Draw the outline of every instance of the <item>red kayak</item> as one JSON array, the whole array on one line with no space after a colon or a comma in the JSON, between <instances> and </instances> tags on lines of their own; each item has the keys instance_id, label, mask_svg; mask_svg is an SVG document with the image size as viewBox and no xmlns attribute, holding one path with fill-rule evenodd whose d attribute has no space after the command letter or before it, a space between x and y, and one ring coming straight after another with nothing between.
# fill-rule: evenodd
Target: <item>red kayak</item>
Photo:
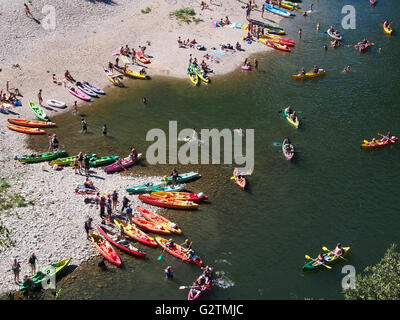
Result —
<instances>
[{"instance_id":1,"label":"red kayak","mask_svg":"<svg viewBox=\"0 0 400 320\"><path fill-rule=\"evenodd\" d=\"M137 209L143 217L149 221L151 221L162 225L165 229L169 230L174 233L178 234L182 234L182 230L174 223L162 216L148 210L140 206L137 206Z\"/></svg>"},{"instance_id":2,"label":"red kayak","mask_svg":"<svg viewBox=\"0 0 400 320\"><path fill-rule=\"evenodd\" d=\"M295 46L295 42L294 41L290 39L286 39L278 36L267 33L265 35L266 39L267 38L271 41L279 43L282 45L293 46Z\"/></svg>"},{"instance_id":3,"label":"red kayak","mask_svg":"<svg viewBox=\"0 0 400 320\"><path fill-rule=\"evenodd\" d=\"M118 255L111 245L98 234L95 232L93 232L90 237L92 242L100 254L102 255L108 260L112 263L120 267L122 263Z\"/></svg>"},{"instance_id":4,"label":"red kayak","mask_svg":"<svg viewBox=\"0 0 400 320\"><path fill-rule=\"evenodd\" d=\"M181 246L175 243L173 248L167 247L166 245L168 241L169 240L160 237L156 237L156 240L159 245L166 251L172 255L184 261L192 263L197 265L201 267L203 263L199 256L195 256L191 259L188 258L186 254L188 250L188 249L184 248Z\"/></svg>"},{"instance_id":5,"label":"red kayak","mask_svg":"<svg viewBox=\"0 0 400 320\"><path fill-rule=\"evenodd\" d=\"M375 5L377 0L370 0L370 5L373 6Z\"/></svg>"},{"instance_id":6,"label":"red kayak","mask_svg":"<svg viewBox=\"0 0 400 320\"><path fill-rule=\"evenodd\" d=\"M192 285L188 294L188 300L197 300L204 295L211 286L212 282L212 278L208 281L201 285L199 283L203 277L203 275L202 275L197 278L197 279Z\"/></svg>"},{"instance_id":7,"label":"red kayak","mask_svg":"<svg viewBox=\"0 0 400 320\"><path fill-rule=\"evenodd\" d=\"M363 43L362 43L358 45L359 49L359 52L363 52L369 47L373 45L369 42L365 44Z\"/></svg>"},{"instance_id":8,"label":"red kayak","mask_svg":"<svg viewBox=\"0 0 400 320\"><path fill-rule=\"evenodd\" d=\"M67 91L71 93L73 95L85 101L91 101L91 97L90 97L83 93L79 91L78 91L74 88L66 85L66 87Z\"/></svg>"},{"instance_id":9,"label":"red kayak","mask_svg":"<svg viewBox=\"0 0 400 320\"><path fill-rule=\"evenodd\" d=\"M118 248L130 254L141 258L145 258L146 254L138 249L139 248L134 247L131 242L126 239L122 237L120 237L120 232L116 227L109 225L111 226L98 226L97 228L100 233L112 244Z\"/></svg>"},{"instance_id":10,"label":"red kayak","mask_svg":"<svg viewBox=\"0 0 400 320\"><path fill-rule=\"evenodd\" d=\"M149 63L150 63L150 59L146 58L143 54L142 52L137 52L136 55L137 55L137 59L141 62L146 64Z\"/></svg>"},{"instance_id":11,"label":"red kayak","mask_svg":"<svg viewBox=\"0 0 400 320\"><path fill-rule=\"evenodd\" d=\"M161 207L169 208L174 209L197 209L199 205L196 203L190 201L186 201L170 199L166 199L158 197L156 197L148 195L139 195L140 200L149 204Z\"/></svg>"},{"instance_id":12,"label":"red kayak","mask_svg":"<svg viewBox=\"0 0 400 320\"><path fill-rule=\"evenodd\" d=\"M270 41L267 39L259 39L259 41L267 46L268 46L277 50L283 51L286 52L291 52L291 49L286 45L282 45L278 43L273 43L275 42Z\"/></svg>"}]
</instances>

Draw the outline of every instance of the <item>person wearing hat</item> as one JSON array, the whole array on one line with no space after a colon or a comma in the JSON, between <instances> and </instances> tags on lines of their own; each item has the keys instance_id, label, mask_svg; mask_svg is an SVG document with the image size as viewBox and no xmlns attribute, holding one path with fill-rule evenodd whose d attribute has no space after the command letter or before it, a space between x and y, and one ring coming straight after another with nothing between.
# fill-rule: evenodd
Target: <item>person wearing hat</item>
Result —
<instances>
[{"instance_id":1,"label":"person wearing hat","mask_svg":"<svg viewBox=\"0 0 400 320\"><path fill-rule=\"evenodd\" d=\"M174 248L175 246L175 244L172 238L170 239L169 240L166 244L166 247L169 248Z\"/></svg>"},{"instance_id":2,"label":"person wearing hat","mask_svg":"<svg viewBox=\"0 0 400 320\"><path fill-rule=\"evenodd\" d=\"M184 243L180 245L182 246L186 248L186 249L190 249L190 248L192 244L192 242L189 242L189 239L186 239Z\"/></svg>"}]
</instances>

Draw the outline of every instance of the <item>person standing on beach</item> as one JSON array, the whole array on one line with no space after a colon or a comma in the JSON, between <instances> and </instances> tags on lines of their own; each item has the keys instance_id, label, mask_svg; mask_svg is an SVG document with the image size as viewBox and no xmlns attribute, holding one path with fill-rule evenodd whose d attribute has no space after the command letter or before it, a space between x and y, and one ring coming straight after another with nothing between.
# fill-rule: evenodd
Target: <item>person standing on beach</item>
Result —
<instances>
[{"instance_id":1,"label":"person standing on beach","mask_svg":"<svg viewBox=\"0 0 400 320\"><path fill-rule=\"evenodd\" d=\"M84 226L87 236L88 240L89 238L89 234L90 230L93 230L93 228L91 224L93 220L91 217L89 218L86 220L85 219Z\"/></svg>"},{"instance_id":2,"label":"person standing on beach","mask_svg":"<svg viewBox=\"0 0 400 320\"><path fill-rule=\"evenodd\" d=\"M84 118L81 119L82 133L87 133L87 123L84 119Z\"/></svg>"},{"instance_id":3,"label":"person standing on beach","mask_svg":"<svg viewBox=\"0 0 400 320\"><path fill-rule=\"evenodd\" d=\"M116 62L115 64L118 68L119 58L120 57L116 57Z\"/></svg>"},{"instance_id":4,"label":"person standing on beach","mask_svg":"<svg viewBox=\"0 0 400 320\"><path fill-rule=\"evenodd\" d=\"M122 202L121 214L123 213L124 209L128 207L130 200L125 196L124 195Z\"/></svg>"},{"instance_id":5,"label":"person standing on beach","mask_svg":"<svg viewBox=\"0 0 400 320\"><path fill-rule=\"evenodd\" d=\"M29 263L31 267L31 272L33 276L36 272L36 262L37 258L33 252L30 258L29 257L28 263Z\"/></svg>"},{"instance_id":6,"label":"person standing on beach","mask_svg":"<svg viewBox=\"0 0 400 320\"><path fill-rule=\"evenodd\" d=\"M31 17L32 19L34 18L31 12L30 11L29 6L28 8L28 4L24 3L25 11L27 17Z\"/></svg>"},{"instance_id":7,"label":"person standing on beach","mask_svg":"<svg viewBox=\"0 0 400 320\"><path fill-rule=\"evenodd\" d=\"M56 151L59 149L59 141L56 134L54 133L52 136L52 144L51 142L53 150Z\"/></svg>"},{"instance_id":8,"label":"person standing on beach","mask_svg":"<svg viewBox=\"0 0 400 320\"><path fill-rule=\"evenodd\" d=\"M14 273L14 282L17 284L19 284L20 280L19 279L19 275L21 268L20 263L16 260L18 259L14 259L14 262L12 266L12 270Z\"/></svg>"},{"instance_id":9,"label":"person standing on beach","mask_svg":"<svg viewBox=\"0 0 400 320\"><path fill-rule=\"evenodd\" d=\"M100 213L100 218L102 218L102 220L105 216L105 210L106 200L104 196L101 196L100 201L99 199Z\"/></svg>"},{"instance_id":10,"label":"person standing on beach","mask_svg":"<svg viewBox=\"0 0 400 320\"><path fill-rule=\"evenodd\" d=\"M102 128L102 132L103 136L106 136L107 134L107 127L105 123Z\"/></svg>"},{"instance_id":11,"label":"person standing on beach","mask_svg":"<svg viewBox=\"0 0 400 320\"><path fill-rule=\"evenodd\" d=\"M38 95L38 99L40 107L41 106L43 106L42 103L43 103L42 94L42 89L40 89Z\"/></svg>"},{"instance_id":12,"label":"person standing on beach","mask_svg":"<svg viewBox=\"0 0 400 320\"><path fill-rule=\"evenodd\" d=\"M84 158L83 159L84 165L85 175L88 176L89 176L90 165L90 161L87 155L85 154Z\"/></svg>"},{"instance_id":13,"label":"person standing on beach","mask_svg":"<svg viewBox=\"0 0 400 320\"><path fill-rule=\"evenodd\" d=\"M109 193L108 195L108 198L106 203L107 213L108 217L107 218L109 222L113 221L111 220L112 210L112 201Z\"/></svg>"},{"instance_id":14,"label":"person standing on beach","mask_svg":"<svg viewBox=\"0 0 400 320\"><path fill-rule=\"evenodd\" d=\"M73 105L72 106L73 112L72 112L75 116L77 113L78 108L77 105L77 101L74 101Z\"/></svg>"},{"instance_id":15,"label":"person standing on beach","mask_svg":"<svg viewBox=\"0 0 400 320\"><path fill-rule=\"evenodd\" d=\"M265 10L264 4L262 7L262 12L261 17L263 18ZM267 4L267 0L265 2L265 4Z\"/></svg>"},{"instance_id":16,"label":"person standing on beach","mask_svg":"<svg viewBox=\"0 0 400 320\"><path fill-rule=\"evenodd\" d=\"M118 202L118 194L116 190L117 189L114 189L112 195L112 210L116 210Z\"/></svg>"}]
</instances>

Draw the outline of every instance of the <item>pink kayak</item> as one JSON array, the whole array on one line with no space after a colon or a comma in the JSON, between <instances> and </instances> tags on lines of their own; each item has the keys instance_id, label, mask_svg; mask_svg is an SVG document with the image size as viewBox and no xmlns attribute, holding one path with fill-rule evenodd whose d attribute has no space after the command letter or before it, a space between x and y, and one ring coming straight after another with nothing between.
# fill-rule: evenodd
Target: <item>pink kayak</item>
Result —
<instances>
[{"instance_id":1,"label":"pink kayak","mask_svg":"<svg viewBox=\"0 0 400 320\"><path fill-rule=\"evenodd\" d=\"M66 89L73 95L85 101L91 101L91 97L90 97L85 94L81 92L76 90L76 89L72 87L66 86Z\"/></svg>"},{"instance_id":2,"label":"pink kayak","mask_svg":"<svg viewBox=\"0 0 400 320\"><path fill-rule=\"evenodd\" d=\"M249 66L242 66L241 68L243 69L241 70L250 71L251 67Z\"/></svg>"},{"instance_id":3,"label":"pink kayak","mask_svg":"<svg viewBox=\"0 0 400 320\"><path fill-rule=\"evenodd\" d=\"M105 172L108 173L112 173L124 170L125 169L130 167L136 163L141 158L142 154L138 154L136 161L133 161L130 156L127 157L119 160L105 167Z\"/></svg>"}]
</instances>

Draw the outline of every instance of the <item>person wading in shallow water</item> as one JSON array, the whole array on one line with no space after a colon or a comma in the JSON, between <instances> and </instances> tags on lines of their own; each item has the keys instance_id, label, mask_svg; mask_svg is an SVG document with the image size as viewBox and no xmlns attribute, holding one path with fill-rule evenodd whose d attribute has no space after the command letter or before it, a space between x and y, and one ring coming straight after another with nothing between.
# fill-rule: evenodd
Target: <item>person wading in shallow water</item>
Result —
<instances>
[{"instance_id":1,"label":"person wading in shallow water","mask_svg":"<svg viewBox=\"0 0 400 320\"><path fill-rule=\"evenodd\" d=\"M81 119L82 133L87 133L87 123L84 119L84 118Z\"/></svg>"}]
</instances>

